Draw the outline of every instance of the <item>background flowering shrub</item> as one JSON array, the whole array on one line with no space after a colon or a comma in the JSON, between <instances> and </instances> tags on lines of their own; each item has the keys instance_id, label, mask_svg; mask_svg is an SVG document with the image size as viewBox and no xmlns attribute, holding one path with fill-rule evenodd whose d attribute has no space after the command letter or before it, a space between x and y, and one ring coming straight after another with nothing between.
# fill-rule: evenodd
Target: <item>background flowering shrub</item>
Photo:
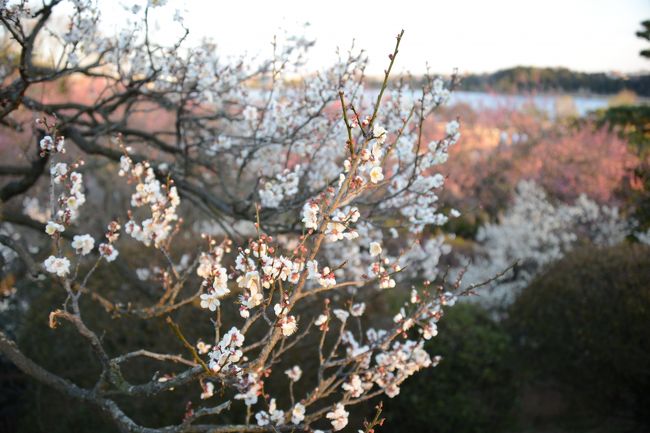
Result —
<instances>
[{"instance_id":1,"label":"background flowering shrub","mask_svg":"<svg viewBox=\"0 0 650 433\"><path fill-rule=\"evenodd\" d=\"M495 274L515 263L514 267L505 274L503 278L491 284L491 288L480 300L485 303L508 304L514 300L520 290L528 285L534 276L540 273L547 266L559 260L569 251L579 245L589 244L605 246L616 245L623 242L626 236L632 234L633 224L620 215L618 207L601 206L582 194L573 204L551 203L544 190L531 181L522 181L517 187L512 207L504 214L499 222L494 224L488 223L480 227L476 236L477 245L471 267L465 272L464 277L467 281L474 282L480 280L486 275Z\"/></svg>"}]
</instances>

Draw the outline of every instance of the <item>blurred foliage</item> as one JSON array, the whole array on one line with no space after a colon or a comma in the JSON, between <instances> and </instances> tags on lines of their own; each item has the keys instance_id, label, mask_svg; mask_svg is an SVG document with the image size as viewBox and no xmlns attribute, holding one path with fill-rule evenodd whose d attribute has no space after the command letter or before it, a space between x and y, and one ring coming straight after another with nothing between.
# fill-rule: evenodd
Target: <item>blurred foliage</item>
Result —
<instances>
[{"instance_id":1,"label":"blurred foliage","mask_svg":"<svg viewBox=\"0 0 650 433\"><path fill-rule=\"evenodd\" d=\"M470 238L474 237L477 227L486 222L497 221L511 203L515 187L523 180L533 180L545 189L550 199L569 203L575 201L582 193L598 203L620 207L625 214L628 204L634 204L643 192L633 171L641 164L638 154L616 128L605 127L594 118L566 119L548 119L544 114L532 114L506 108L475 110L467 108L462 112L463 126L463 145L451 148L449 161L441 171L447 177L440 201L461 211L464 219L457 224L450 224L445 230L458 230L457 235ZM426 140L436 133L427 131Z\"/></svg>"},{"instance_id":2,"label":"blurred foliage","mask_svg":"<svg viewBox=\"0 0 650 433\"><path fill-rule=\"evenodd\" d=\"M474 239L479 229L485 222L480 216L478 212L473 215L462 214L459 217L450 219L443 227L444 231L447 233L452 233L461 238L466 239Z\"/></svg>"},{"instance_id":3,"label":"blurred foliage","mask_svg":"<svg viewBox=\"0 0 650 433\"><path fill-rule=\"evenodd\" d=\"M641 22L642 30L636 32L636 36L640 38L644 39L650 42L650 20L643 20L645 21ZM639 53L643 57L650 58L650 49L644 49Z\"/></svg>"},{"instance_id":4,"label":"blurred foliage","mask_svg":"<svg viewBox=\"0 0 650 433\"><path fill-rule=\"evenodd\" d=\"M398 396L391 400L385 399L386 431L398 433L422 432L457 433L490 432L494 433L505 431L511 423L516 396L516 387L511 366L512 348L509 337L503 328L483 309L475 304L464 303L450 309L439 324L439 335L426 344L430 353L443 356L442 362L435 368L430 368L407 380Z\"/></svg>"},{"instance_id":5,"label":"blurred foliage","mask_svg":"<svg viewBox=\"0 0 650 433\"><path fill-rule=\"evenodd\" d=\"M621 133L630 143L639 154L647 153L650 146L650 106L646 105L620 105L597 111L596 114L597 124L600 126L606 126Z\"/></svg>"},{"instance_id":6,"label":"blurred foliage","mask_svg":"<svg viewBox=\"0 0 650 433\"><path fill-rule=\"evenodd\" d=\"M589 417L600 422L609 418L632 419L639 425L650 428L650 369L650 246L628 243L605 249L587 248L575 251L550 268L523 291L511 308L508 322L520 356L519 362L529 375L529 381L543 380L558 383L565 392L564 397L579 402L579 406L590 411Z\"/></svg>"},{"instance_id":7,"label":"blurred foliage","mask_svg":"<svg viewBox=\"0 0 650 433\"><path fill-rule=\"evenodd\" d=\"M630 105L635 105L639 102L637 95L633 92L627 89L619 92L615 95L609 98L608 103L608 107L614 107Z\"/></svg>"},{"instance_id":8,"label":"blurred foliage","mask_svg":"<svg viewBox=\"0 0 650 433\"><path fill-rule=\"evenodd\" d=\"M635 209L634 216L644 230L650 228L650 105L623 105L597 111L594 115L598 126L607 128L611 131L616 131L624 139L628 141L631 149L639 158L639 163L634 172L638 186L631 194L629 201Z\"/></svg>"}]
</instances>

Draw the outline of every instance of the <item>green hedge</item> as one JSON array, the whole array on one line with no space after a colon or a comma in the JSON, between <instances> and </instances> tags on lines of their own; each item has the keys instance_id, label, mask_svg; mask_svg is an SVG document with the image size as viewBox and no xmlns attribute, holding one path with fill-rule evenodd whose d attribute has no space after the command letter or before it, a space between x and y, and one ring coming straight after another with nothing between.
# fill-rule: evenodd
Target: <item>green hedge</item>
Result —
<instances>
[{"instance_id":1,"label":"green hedge","mask_svg":"<svg viewBox=\"0 0 650 433\"><path fill-rule=\"evenodd\" d=\"M576 251L553 266L523 291L510 310L509 324L520 352L521 364L534 375L530 380L551 380L566 387L568 396L579 402L599 418L634 419L638 425L650 426L650 246L626 244L606 249L587 248Z\"/></svg>"}]
</instances>

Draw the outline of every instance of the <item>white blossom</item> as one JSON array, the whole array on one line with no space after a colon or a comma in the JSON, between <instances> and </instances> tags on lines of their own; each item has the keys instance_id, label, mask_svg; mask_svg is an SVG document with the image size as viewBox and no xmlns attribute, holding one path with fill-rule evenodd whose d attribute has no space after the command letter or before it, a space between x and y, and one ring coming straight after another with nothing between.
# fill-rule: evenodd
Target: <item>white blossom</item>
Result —
<instances>
[{"instance_id":1,"label":"white blossom","mask_svg":"<svg viewBox=\"0 0 650 433\"><path fill-rule=\"evenodd\" d=\"M54 142L51 136L44 136L40 141L40 148L44 151L51 151L54 147Z\"/></svg>"},{"instance_id":2,"label":"white blossom","mask_svg":"<svg viewBox=\"0 0 650 433\"><path fill-rule=\"evenodd\" d=\"M374 257L380 255L382 251L382 249L381 245L377 242L372 242L370 245L370 255Z\"/></svg>"},{"instance_id":3,"label":"white blossom","mask_svg":"<svg viewBox=\"0 0 650 433\"><path fill-rule=\"evenodd\" d=\"M350 380L342 385L342 387L345 391L349 392L352 398L358 398L365 392L364 385L360 377L356 373L350 377Z\"/></svg>"},{"instance_id":4,"label":"white blossom","mask_svg":"<svg viewBox=\"0 0 650 433\"><path fill-rule=\"evenodd\" d=\"M95 242L93 237L88 234L82 235L75 235L71 244L72 248L76 250L77 254L86 255L90 253L94 247Z\"/></svg>"},{"instance_id":5,"label":"white blossom","mask_svg":"<svg viewBox=\"0 0 650 433\"><path fill-rule=\"evenodd\" d=\"M293 408L291 414L291 422L296 425L301 423L304 420L305 416L305 406L300 403L296 403L296 404Z\"/></svg>"},{"instance_id":6,"label":"white blossom","mask_svg":"<svg viewBox=\"0 0 650 433\"><path fill-rule=\"evenodd\" d=\"M222 338L209 354L210 361L209 361L208 365L211 370L218 372L231 365L240 361L243 355L241 348L244 342L244 336L236 327L232 327Z\"/></svg>"},{"instance_id":7,"label":"white blossom","mask_svg":"<svg viewBox=\"0 0 650 433\"><path fill-rule=\"evenodd\" d=\"M211 382L206 382L203 391L200 397L202 400L210 398L214 395L214 384Z\"/></svg>"},{"instance_id":8,"label":"white blossom","mask_svg":"<svg viewBox=\"0 0 650 433\"><path fill-rule=\"evenodd\" d=\"M235 400L244 400L245 405L249 407L257 403L259 394L261 393L262 383L256 373L248 373L241 381L240 386L246 389L245 390L235 395Z\"/></svg>"},{"instance_id":9,"label":"white blossom","mask_svg":"<svg viewBox=\"0 0 650 433\"><path fill-rule=\"evenodd\" d=\"M326 323L328 319L328 316L324 314L320 314L317 318L314 323L316 326L320 326Z\"/></svg>"},{"instance_id":10,"label":"white blossom","mask_svg":"<svg viewBox=\"0 0 650 433\"><path fill-rule=\"evenodd\" d=\"M349 412L345 411L344 407L341 403L337 403L335 407L334 411L329 412L326 414L326 418L330 419L334 431L338 431L343 429L348 423L348 418Z\"/></svg>"},{"instance_id":11,"label":"white blossom","mask_svg":"<svg viewBox=\"0 0 650 433\"><path fill-rule=\"evenodd\" d=\"M65 276L69 273L70 269L70 262L66 257L61 257L49 256L44 262L45 269L49 272L61 277Z\"/></svg>"},{"instance_id":12,"label":"white blossom","mask_svg":"<svg viewBox=\"0 0 650 433\"><path fill-rule=\"evenodd\" d=\"M296 320L294 316L284 316L280 321L282 333L286 337L292 335L297 329L297 324Z\"/></svg>"},{"instance_id":13,"label":"white blossom","mask_svg":"<svg viewBox=\"0 0 650 433\"><path fill-rule=\"evenodd\" d=\"M366 305L366 304L362 302L363 303L356 303L351 306L350 310L350 314L355 317L359 317L363 315L365 311Z\"/></svg>"},{"instance_id":14,"label":"white blossom","mask_svg":"<svg viewBox=\"0 0 650 433\"><path fill-rule=\"evenodd\" d=\"M371 182L376 184L384 180L384 175L381 166L374 166L370 171L370 178Z\"/></svg>"},{"instance_id":15,"label":"white blossom","mask_svg":"<svg viewBox=\"0 0 650 433\"><path fill-rule=\"evenodd\" d=\"M385 143L387 136L387 132L383 127L379 126L374 126L373 129L373 136L377 141L377 143L381 145Z\"/></svg>"},{"instance_id":16,"label":"white blossom","mask_svg":"<svg viewBox=\"0 0 650 433\"><path fill-rule=\"evenodd\" d=\"M309 202L304 205L302 214L303 216L302 222L304 223L306 229L317 229L318 217L319 209L318 205Z\"/></svg>"},{"instance_id":17,"label":"white blossom","mask_svg":"<svg viewBox=\"0 0 650 433\"><path fill-rule=\"evenodd\" d=\"M119 252L113 245L105 243L103 243L99 245L100 256L101 255L107 262L111 262L114 261L117 257L119 253Z\"/></svg>"},{"instance_id":18,"label":"white blossom","mask_svg":"<svg viewBox=\"0 0 650 433\"><path fill-rule=\"evenodd\" d=\"M198 343L197 341L196 347L198 351L199 354L204 354L208 353L208 352L212 346L212 345L204 343L203 341L199 341Z\"/></svg>"},{"instance_id":19,"label":"white blossom","mask_svg":"<svg viewBox=\"0 0 650 433\"><path fill-rule=\"evenodd\" d=\"M63 163L59 162L52 166L50 170L50 174L55 184L59 184L62 182L63 176L65 176L66 175L68 171L68 167L66 163Z\"/></svg>"},{"instance_id":20,"label":"white blossom","mask_svg":"<svg viewBox=\"0 0 650 433\"><path fill-rule=\"evenodd\" d=\"M46 225L45 230L46 233L51 236L55 234L56 233L60 233L65 231L65 227L61 224L57 223L53 221L49 221Z\"/></svg>"},{"instance_id":21,"label":"white blossom","mask_svg":"<svg viewBox=\"0 0 650 433\"><path fill-rule=\"evenodd\" d=\"M285 373L292 382L296 382L301 379L302 373L302 369L297 365L296 365L291 368L287 370L285 370Z\"/></svg>"},{"instance_id":22,"label":"white blossom","mask_svg":"<svg viewBox=\"0 0 650 433\"><path fill-rule=\"evenodd\" d=\"M333 313L341 322L346 322L349 316L349 312L346 311L341 309L335 309L334 308Z\"/></svg>"},{"instance_id":23,"label":"white blossom","mask_svg":"<svg viewBox=\"0 0 650 433\"><path fill-rule=\"evenodd\" d=\"M258 425L263 426L268 425L272 423L278 425L284 422L284 412L278 409L277 408L276 401L273 397L269 403L269 411L261 411L255 414Z\"/></svg>"},{"instance_id":24,"label":"white blossom","mask_svg":"<svg viewBox=\"0 0 650 433\"><path fill-rule=\"evenodd\" d=\"M204 293L200 295L200 304L201 308L208 309L211 311L215 311L220 304L219 297L216 293Z\"/></svg>"}]
</instances>

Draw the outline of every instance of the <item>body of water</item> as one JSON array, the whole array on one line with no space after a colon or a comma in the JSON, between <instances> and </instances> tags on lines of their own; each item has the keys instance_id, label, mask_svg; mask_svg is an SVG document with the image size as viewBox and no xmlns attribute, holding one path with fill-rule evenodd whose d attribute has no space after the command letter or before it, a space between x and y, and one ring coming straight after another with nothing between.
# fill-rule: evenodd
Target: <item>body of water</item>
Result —
<instances>
[{"instance_id":1,"label":"body of water","mask_svg":"<svg viewBox=\"0 0 650 433\"><path fill-rule=\"evenodd\" d=\"M461 103L467 104L477 110L484 109L507 108L524 109L531 106L546 112L551 115L555 115L559 109L575 110L581 117L592 111L608 107L609 96L586 96L562 94L554 95L547 94L541 95L521 95L501 94L482 92L454 91L450 99L450 104Z\"/></svg>"}]
</instances>

